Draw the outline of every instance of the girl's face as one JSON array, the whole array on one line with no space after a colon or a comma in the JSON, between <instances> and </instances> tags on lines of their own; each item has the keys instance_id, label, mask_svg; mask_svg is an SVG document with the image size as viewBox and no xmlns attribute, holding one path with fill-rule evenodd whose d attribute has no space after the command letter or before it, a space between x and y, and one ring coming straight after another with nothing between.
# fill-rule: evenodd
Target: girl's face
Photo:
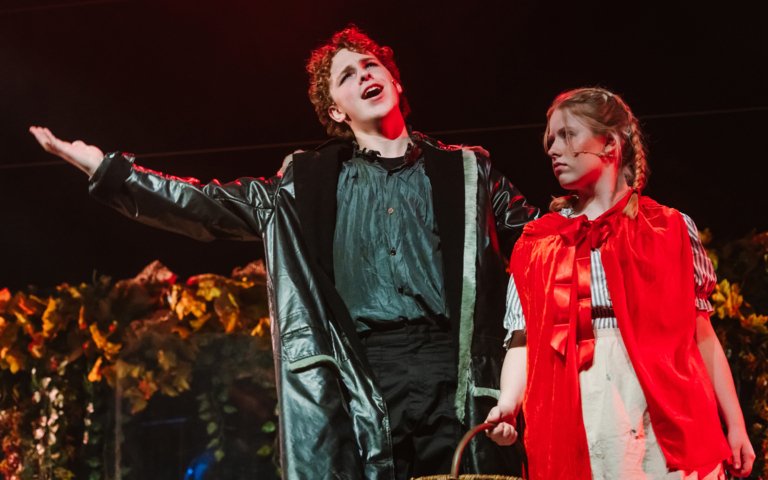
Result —
<instances>
[{"instance_id":1,"label":"girl's face","mask_svg":"<svg viewBox=\"0 0 768 480\"><path fill-rule=\"evenodd\" d=\"M592 188L603 174L613 163L614 153L612 148L613 142L609 142L607 137L595 134L579 117L564 109L557 109L552 114L549 120L549 132L547 140L548 148L548 154L552 161L553 171L561 186L566 189L578 191Z\"/></svg>"}]
</instances>

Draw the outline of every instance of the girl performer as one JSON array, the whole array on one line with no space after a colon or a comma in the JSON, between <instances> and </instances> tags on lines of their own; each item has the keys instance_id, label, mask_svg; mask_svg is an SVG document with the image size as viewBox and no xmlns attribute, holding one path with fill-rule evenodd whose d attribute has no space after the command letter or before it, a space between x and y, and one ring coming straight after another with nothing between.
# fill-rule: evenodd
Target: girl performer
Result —
<instances>
[{"instance_id":1,"label":"girl performer","mask_svg":"<svg viewBox=\"0 0 768 480\"><path fill-rule=\"evenodd\" d=\"M558 182L572 194L552 200L551 213L527 225L513 252L507 309L508 349L502 373L500 399L487 421L500 422L488 435L501 445L516 441L515 419L521 404L526 422L525 439L531 479L725 479L724 460L733 475L749 475L755 455L749 440L728 364L708 317L712 309L707 300L716 278L690 218L641 194L649 174L639 123L621 97L601 88L582 88L560 94L549 109L544 144ZM728 429L724 436L717 407Z\"/></svg>"}]
</instances>

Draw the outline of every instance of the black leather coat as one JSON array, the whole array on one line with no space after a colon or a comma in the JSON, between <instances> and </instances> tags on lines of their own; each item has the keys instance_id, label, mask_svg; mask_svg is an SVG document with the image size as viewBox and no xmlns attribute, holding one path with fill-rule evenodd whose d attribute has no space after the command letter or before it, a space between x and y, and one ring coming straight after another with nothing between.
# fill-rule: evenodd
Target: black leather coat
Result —
<instances>
[{"instance_id":1,"label":"black leather coat","mask_svg":"<svg viewBox=\"0 0 768 480\"><path fill-rule=\"evenodd\" d=\"M278 383L281 460L284 479L394 479L394 472L386 406L375 383L349 314L334 286L332 247L335 226L337 181L342 162L352 157L352 145L337 139L311 151L294 155L293 161L281 175L268 179L242 178L232 183L203 185L194 180L174 178L134 166L128 157L112 153L91 180L91 194L124 214L146 224L205 240L215 239L263 240L268 276L274 354ZM482 153L466 149L448 148L417 134L413 135L424 151L426 173L430 180L444 261L445 287L456 345L457 415L468 427L483 421L491 406L495 406L504 351L502 322L507 281L506 264L512 246L524 224L538 214L513 185L495 171ZM485 473L504 472L510 454L481 437L465 454L465 464Z\"/></svg>"}]
</instances>

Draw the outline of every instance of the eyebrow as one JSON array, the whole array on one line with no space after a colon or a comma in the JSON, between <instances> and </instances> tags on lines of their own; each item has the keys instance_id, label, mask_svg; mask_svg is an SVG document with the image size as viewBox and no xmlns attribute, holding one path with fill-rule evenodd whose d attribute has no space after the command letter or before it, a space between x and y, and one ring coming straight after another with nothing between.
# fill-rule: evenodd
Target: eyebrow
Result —
<instances>
[{"instance_id":1,"label":"eyebrow","mask_svg":"<svg viewBox=\"0 0 768 480\"><path fill-rule=\"evenodd\" d=\"M372 55L362 57L341 69L335 77L337 81L340 81L344 74L348 72L353 69L353 64L365 63L369 61L374 61L380 63L378 59Z\"/></svg>"},{"instance_id":2,"label":"eyebrow","mask_svg":"<svg viewBox=\"0 0 768 480\"><path fill-rule=\"evenodd\" d=\"M353 71L353 67L350 65L348 65L342 69L336 76L336 83L338 84L347 72Z\"/></svg>"}]
</instances>

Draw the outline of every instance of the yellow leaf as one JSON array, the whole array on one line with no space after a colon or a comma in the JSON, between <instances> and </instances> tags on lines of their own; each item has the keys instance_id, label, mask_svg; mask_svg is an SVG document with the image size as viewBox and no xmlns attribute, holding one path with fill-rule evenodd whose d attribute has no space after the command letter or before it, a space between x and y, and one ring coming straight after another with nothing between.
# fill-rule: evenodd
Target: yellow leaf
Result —
<instances>
[{"instance_id":1,"label":"yellow leaf","mask_svg":"<svg viewBox=\"0 0 768 480\"><path fill-rule=\"evenodd\" d=\"M177 377L176 377L174 382L177 388L180 392L183 391L187 391L190 389L190 385L188 379L188 375L182 375Z\"/></svg>"},{"instance_id":2,"label":"yellow leaf","mask_svg":"<svg viewBox=\"0 0 768 480\"><path fill-rule=\"evenodd\" d=\"M197 331L200 330L211 317L211 314L206 314L195 320L190 320L190 327L191 325L193 331Z\"/></svg>"},{"instance_id":3,"label":"yellow leaf","mask_svg":"<svg viewBox=\"0 0 768 480\"><path fill-rule=\"evenodd\" d=\"M198 284L197 296L203 298L207 301L210 301L221 296L222 292L220 288L216 284L214 280L209 278L199 279Z\"/></svg>"},{"instance_id":4,"label":"yellow leaf","mask_svg":"<svg viewBox=\"0 0 768 480\"><path fill-rule=\"evenodd\" d=\"M225 333L229 334L230 333L234 332L238 324L238 319L239 317L237 311L228 312L220 317L220 319L225 329Z\"/></svg>"},{"instance_id":5,"label":"yellow leaf","mask_svg":"<svg viewBox=\"0 0 768 480\"><path fill-rule=\"evenodd\" d=\"M205 303L197 300L194 297L189 291L185 290L181 292L181 296L174 309L179 319L183 319L187 314L191 314L197 318L201 317L206 313L207 307Z\"/></svg>"},{"instance_id":6,"label":"yellow leaf","mask_svg":"<svg viewBox=\"0 0 768 480\"><path fill-rule=\"evenodd\" d=\"M177 358L175 353L171 351L166 353L164 350L158 350L157 355L158 363L164 371L168 371L175 367L177 363Z\"/></svg>"},{"instance_id":7,"label":"yellow leaf","mask_svg":"<svg viewBox=\"0 0 768 480\"><path fill-rule=\"evenodd\" d=\"M32 356L39 359L43 357L44 351L44 339L42 334L38 333L34 333L29 336L31 336L31 340L27 346L28 350Z\"/></svg>"},{"instance_id":8,"label":"yellow leaf","mask_svg":"<svg viewBox=\"0 0 768 480\"><path fill-rule=\"evenodd\" d=\"M270 317L262 317L259 321L257 325L254 327L250 333L251 336L257 336L262 337L269 331L270 325Z\"/></svg>"},{"instance_id":9,"label":"yellow leaf","mask_svg":"<svg viewBox=\"0 0 768 480\"><path fill-rule=\"evenodd\" d=\"M122 346L121 344L109 342L105 336L100 331L95 323L90 326L90 333L95 345L103 352L105 357L110 360L118 354Z\"/></svg>"},{"instance_id":10,"label":"yellow leaf","mask_svg":"<svg viewBox=\"0 0 768 480\"><path fill-rule=\"evenodd\" d=\"M727 279L723 279L716 287L711 297L716 314L722 319L728 317L740 319L744 317L740 310L743 303L743 298L740 294L740 287L737 283L730 284Z\"/></svg>"},{"instance_id":11,"label":"yellow leaf","mask_svg":"<svg viewBox=\"0 0 768 480\"><path fill-rule=\"evenodd\" d=\"M74 300L75 299L80 299L83 297L82 296L79 290L75 287L68 287L67 290Z\"/></svg>"},{"instance_id":12,"label":"yellow leaf","mask_svg":"<svg viewBox=\"0 0 768 480\"><path fill-rule=\"evenodd\" d=\"M0 351L0 358L5 361L8 365L9 370L14 374L21 370L24 365L24 359L23 355L16 351L7 347L3 347Z\"/></svg>"},{"instance_id":13,"label":"yellow leaf","mask_svg":"<svg viewBox=\"0 0 768 480\"><path fill-rule=\"evenodd\" d=\"M747 318L742 320L742 324L744 327L762 332L766 332L766 324L768 321L768 316L751 313Z\"/></svg>"},{"instance_id":14,"label":"yellow leaf","mask_svg":"<svg viewBox=\"0 0 768 480\"><path fill-rule=\"evenodd\" d=\"M57 309L57 303L55 299L51 297L48 300L47 306L42 316L42 323L43 321L42 329L43 337L50 338L57 326L61 321L61 316Z\"/></svg>"},{"instance_id":15,"label":"yellow leaf","mask_svg":"<svg viewBox=\"0 0 768 480\"><path fill-rule=\"evenodd\" d=\"M101 367L103 359L102 357L99 357L94 364L92 368L87 377L90 382L95 383L101 381L102 377L101 371Z\"/></svg>"}]
</instances>

